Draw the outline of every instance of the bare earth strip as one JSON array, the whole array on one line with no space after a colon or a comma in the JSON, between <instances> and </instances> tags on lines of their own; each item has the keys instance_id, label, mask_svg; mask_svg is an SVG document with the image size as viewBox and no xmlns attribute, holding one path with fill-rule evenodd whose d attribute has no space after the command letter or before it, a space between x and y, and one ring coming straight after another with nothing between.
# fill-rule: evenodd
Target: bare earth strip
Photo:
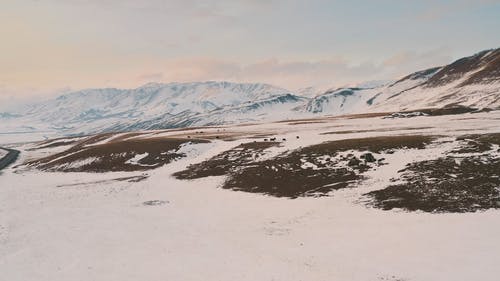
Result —
<instances>
[{"instance_id":1,"label":"bare earth strip","mask_svg":"<svg viewBox=\"0 0 500 281\"><path fill-rule=\"evenodd\" d=\"M20 151L12 149L5 148L1 148L0 146L0 149L4 150L7 152L4 157L0 159L0 171L13 163L18 159L20 152Z\"/></svg>"}]
</instances>

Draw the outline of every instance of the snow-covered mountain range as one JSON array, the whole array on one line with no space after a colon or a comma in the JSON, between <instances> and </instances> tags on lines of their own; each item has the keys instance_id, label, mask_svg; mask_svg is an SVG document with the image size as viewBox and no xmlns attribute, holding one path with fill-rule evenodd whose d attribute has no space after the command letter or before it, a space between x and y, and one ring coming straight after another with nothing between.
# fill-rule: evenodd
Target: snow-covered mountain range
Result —
<instances>
[{"instance_id":1,"label":"snow-covered mountain range","mask_svg":"<svg viewBox=\"0 0 500 281\"><path fill-rule=\"evenodd\" d=\"M62 130L88 132L163 128L218 124L230 122L235 123L255 120L256 115L260 118L272 118L280 112L288 112L305 103L308 99L293 95L287 90L264 84L246 84L223 82L201 82L199 83L172 83L166 84L150 83L138 88L129 90L117 89L93 89L80 91L61 96L55 99L45 102L27 106L22 114L24 118L32 118L36 120Z\"/></svg>"},{"instance_id":2,"label":"snow-covered mountain range","mask_svg":"<svg viewBox=\"0 0 500 281\"><path fill-rule=\"evenodd\" d=\"M333 89L318 93L315 88L307 88L294 92L267 84L219 82L173 83L164 84L151 83L135 89L116 89L112 88L83 90L63 95L47 101L27 105L15 112L0 113L0 130L7 132L29 130L55 130L65 134L90 133L109 131L124 131L242 123L246 122L269 121L366 112L385 112L461 105L482 108L500 108L500 49L479 52L472 56L460 59L448 65L415 72L397 81L388 83L374 83L353 87Z\"/></svg>"}]
</instances>

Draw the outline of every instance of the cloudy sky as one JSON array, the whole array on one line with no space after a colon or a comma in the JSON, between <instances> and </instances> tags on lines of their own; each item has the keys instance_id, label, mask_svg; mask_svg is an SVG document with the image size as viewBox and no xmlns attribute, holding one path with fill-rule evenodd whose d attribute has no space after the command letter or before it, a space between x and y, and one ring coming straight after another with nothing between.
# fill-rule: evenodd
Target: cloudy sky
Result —
<instances>
[{"instance_id":1,"label":"cloudy sky","mask_svg":"<svg viewBox=\"0 0 500 281\"><path fill-rule=\"evenodd\" d=\"M455 59L484 49L500 47L500 1L476 0L433 1L387 0L345 0L216 0L212 1L178 0L0 0L0 102L6 103L10 99L44 95L84 88L107 87L130 88L152 81L159 82L217 80L272 83L292 90L309 86L339 86L361 81L393 79L412 71L448 63Z\"/></svg>"}]
</instances>

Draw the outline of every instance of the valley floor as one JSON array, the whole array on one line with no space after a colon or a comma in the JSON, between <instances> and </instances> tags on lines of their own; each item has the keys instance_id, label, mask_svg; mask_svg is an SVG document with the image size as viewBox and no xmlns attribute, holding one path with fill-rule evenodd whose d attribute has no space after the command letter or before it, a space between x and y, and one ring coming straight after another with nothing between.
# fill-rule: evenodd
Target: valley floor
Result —
<instances>
[{"instance_id":1,"label":"valley floor","mask_svg":"<svg viewBox=\"0 0 500 281\"><path fill-rule=\"evenodd\" d=\"M429 212L423 207L413 211L403 208L378 208L366 194L401 182L399 171L409 164L447 155L456 148L458 135L500 133L500 111L488 113L393 119L384 119L379 116L359 116L355 118L331 118L206 129L199 136L212 142L194 144L184 157L156 169L105 173L42 171L26 166L10 166L0 173L0 273L5 280L287 280L483 280L498 280L500 253L500 210L489 206L478 211L446 209L442 212ZM370 169L354 186L330 191L319 196L277 197L264 193L243 192L222 188L228 176L213 176L184 180L173 177L174 173L184 171L191 165L210 159L241 144L272 137L285 140L280 146L270 147L262 157L270 159L285 152L328 141L371 137L409 135L433 135L440 139L423 149L397 149L386 154L374 153L377 158L384 157L386 164ZM64 149L35 150L27 144L15 147L23 152L17 165ZM155 132L156 136L181 138L196 135L194 130ZM477 161L498 161L497 146L493 145L490 153ZM317 169L313 164L304 162L304 169ZM499 175L497 171L490 175L494 183ZM210 134L222 133L220 139ZM474 153L466 157L480 157Z\"/></svg>"}]
</instances>

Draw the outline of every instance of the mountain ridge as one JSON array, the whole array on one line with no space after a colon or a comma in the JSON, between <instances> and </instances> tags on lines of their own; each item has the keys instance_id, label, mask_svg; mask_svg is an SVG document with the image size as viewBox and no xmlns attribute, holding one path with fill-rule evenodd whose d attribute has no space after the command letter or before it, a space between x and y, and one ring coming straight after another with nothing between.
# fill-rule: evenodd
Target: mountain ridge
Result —
<instances>
[{"instance_id":1,"label":"mountain ridge","mask_svg":"<svg viewBox=\"0 0 500 281\"><path fill-rule=\"evenodd\" d=\"M391 112L424 108L439 108L457 105L484 108L500 108L500 48L483 51L457 60L447 65L430 68L411 73L394 82L382 83L366 83L359 86L330 89L317 94L317 89L312 87L302 89L296 92L264 83L240 83L221 81L156 83L152 82L133 89L103 88L81 90L61 95L47 101L26 105L24 109L16 112L0 113L1 123L14 123L29 124L34 127L57 130L63 133L87 133L175 128L190 126L219 125L250 122L273 121L331 115L339 115L370 112Z\"/></svg>"}]
</instances>

